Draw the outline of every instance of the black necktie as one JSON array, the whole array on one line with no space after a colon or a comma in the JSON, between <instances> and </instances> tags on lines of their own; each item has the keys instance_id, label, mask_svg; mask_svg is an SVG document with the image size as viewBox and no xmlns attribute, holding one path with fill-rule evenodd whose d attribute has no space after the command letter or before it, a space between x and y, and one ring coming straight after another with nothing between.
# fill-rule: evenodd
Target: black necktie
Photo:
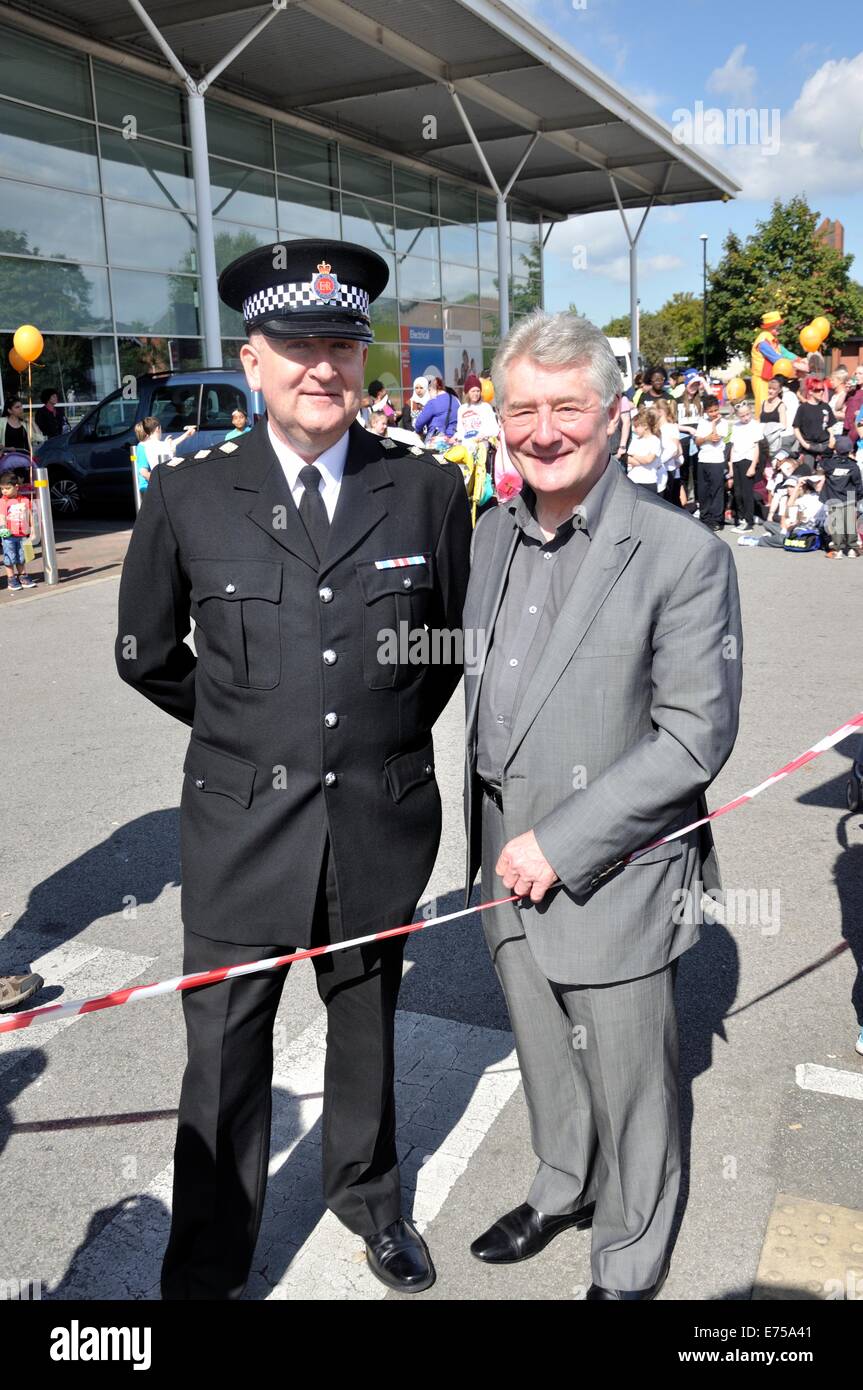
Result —
<instances>
[{"instance_id":1,"label":"black necktie","mask_svg":"<svg viewBox=\"0 0 863 1390\"><path fill-rule=\"evenodd\" d=\"M329 519L320 490L321 474L315 465L309 464L301 469L298 476L304 490L299 507L299 513L319 561L324 557L329 529Z\"/></svg>"}]
</instances>

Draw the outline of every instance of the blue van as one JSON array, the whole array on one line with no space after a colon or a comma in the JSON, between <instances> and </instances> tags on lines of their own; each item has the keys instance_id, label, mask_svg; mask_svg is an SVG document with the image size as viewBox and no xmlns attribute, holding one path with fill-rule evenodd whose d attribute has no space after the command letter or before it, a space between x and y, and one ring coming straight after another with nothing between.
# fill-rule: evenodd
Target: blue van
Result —
<instances>
[{"instance_id":1,"label":"blue van","mask_svg":"<svg viewBox=\"0 0 863 1390\"><path fill-rule=\"evenodd\" d=\"M264 410L261 396L251 391L242 372L225 369L202 369L195 371L150 374L137 378L135 393L128 385L115 391L88 413L73 429L45 441L36 451L37 463L48 468L52 511L68 518L95 504L134 515L134 488L131 457L137 442L133 425L149 415L161 421L163 436L178 434L190 424L197 429L177 446L177 456L186 456L221 442L232 427L231 414L237 407L245 411L251 424Z\"/></svg>"}]
</instances>

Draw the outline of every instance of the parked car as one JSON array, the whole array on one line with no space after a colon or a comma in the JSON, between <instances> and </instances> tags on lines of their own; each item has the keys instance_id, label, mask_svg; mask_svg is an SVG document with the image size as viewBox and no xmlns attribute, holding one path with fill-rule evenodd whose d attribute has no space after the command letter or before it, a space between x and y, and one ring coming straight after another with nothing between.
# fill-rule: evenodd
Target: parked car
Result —
<instances>
[{"instance_id":1,"label":"parked car","mask_svg":"<svg viewBox=\"0 0 863 1390\"><path fill-rule=\"evenodd\" d=\"M86 507L98 505L134 514L134 488L131 457L137 441L133 425L149 415L161 421L163 436L178 434L192 423L197 429L177 447L177 456L187 456L220 442L232 427L231 414L237 407L245 410L250 421L263 412L262 398L250 390L242 372L225 369L201 369L197 371L151 374L137 378L135 394L127 386L117 389L88 413L72 430L45 441L35 453L38 464L48 467L52 511L69 518Z\"/></svg>"}]
</instances>

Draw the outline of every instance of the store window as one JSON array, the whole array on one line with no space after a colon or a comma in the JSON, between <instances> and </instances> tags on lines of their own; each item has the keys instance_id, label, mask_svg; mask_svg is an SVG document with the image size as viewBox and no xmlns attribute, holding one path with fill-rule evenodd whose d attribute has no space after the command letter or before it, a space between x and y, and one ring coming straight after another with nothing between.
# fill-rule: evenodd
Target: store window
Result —
<instances>
[{"instance_id":1,"label":"store window","mask_svg":"<svg viewBox=\"0 0 863 1390\"><path fill-rule=\"evenodd\" d=\"M42 332L111 331L107 269L50 260L0 256L0 328L16 328L23 323L36 323Z\"/></svg>"},{"instance_id":2,"label":"store window","mask_svg":"<svg viewBox=\"0 0 863 1390\"><path fill-rule=\"evenodd\" d=\"M468 301L476 305L478 298L478 273L476 268L458 265L452 265L444 263L441 268L442 274L442 291L444 300L449 303L462 303Z\"/></svg>"},{"instance_id":3,"label":"store window","mask_svg":"<svg viewBox=\"0 0 863 1390\"><path fill-rule=\"evenodd\" d=\"M180 145L188 145L189 141L184 98L179 88L167 83L154 82L114 67L93 62L97 115L100 122L140 136L148 136Z\"/></svg>"},{"instance_id":4,"label":"store window","mask_svg":"<svg viewBox=\"0 0 863 1390\"><path fill-rule=\"evenodd\" d=\"M338 167L335 142L320 139L275 123L276 168L282 173L324 185L338 186Z\"/></svg>"},{"instance_id":5,"label":"store window","mask_svg":"<svg viewBox=\"0 0 863 1390\"><path fill-rule=\"evenodd\" d=\"M395 215L396 219L396 248L398 253L437 259L440 253L437 220L430 217L397 207Z\"/></svg>"},{"instance_id":6,"label":"store window","mask_svg":"<svg viewBox=\"0 0 863 1390\"><path fill-rule=\"evenodd\" d=\"M272 126L269 121L245 112L208 100L206 104L207 134L209 154L239 161L244 164L257 165L269 169L273 166Z\"/></svg>"},{"instance_id":7,"label":"store window","mask_svg":"<svg viewBox=\"0 0 863 1390\"><path fill-rule=\"evenodd\" d=\"M122 333L168 336L197 336L199 330L197 300L197 282L196 278L179 275L167 276L143 271L113 270L111 276L117 329Z\"/></svg>"},{"instance_id":8,"label":"store window","mask_svg":"<svg viewBox=\"0 0 863 1390\"><path fill-rule=\"evenodd\" d=\"M186 151L144 139L128 140L118 133L102 127L99 132L104 192L110 196L171 208L179 207L192 212L195 206L190 157Z\"/></svg>"},{"instance_id":9,"label":"store window","mask_svg":"<svg viewBox=\"0 0 863 1390\"><path fill-rule=\"evenodd\" d=\"M37 101L55 110L89 119L93 118L89 73L86 58L4 26L0 31L0 49L2 53L2 84L4 95L30 102ZM50 73L50 80L46 83L46 73Z\"/></svg>"},{"instance_id":10,"label":"store window","mask_svg":"<svg viewBox=\"0 0 863 1390\"><path fill-rule=\"evenodd\" d=\"M456 262L476 267L478 258L477 233L475 225L463 225L442 223L440 230L442 258L447 261Z\"/></svg>"},{"instance_id":11,"label":"store window","mask_svg":"<svg viewBox=\"0 0 863 1390\"><path fill-rule=\"evenodd\" d=\"M219 273L236 258L253 250L258 246L275 244L279 238L275 227L263 228L234 223L220 219L214 219L214 234L217 270Z\"/></svg>"},{"instance_id":12,"label":"store window","mask_svg":"<svg viewBox=\"0 0 863 1390\"><path fill-rule=\"evenodd\" d=\"M398 263L398 282L400 299L432 300L440 298L441 292L440 267L437 261L425 260L405 255Z\"/></svg>"},{"instance_id":13,"label":"store window","mask_svg":"<svg viewBox=\"0 0 863 1390\"><path fill-rule=\"evenodd\" d=\"M41 390L52 388L58 391L70 425L74 426L91 405L101 400L117 387L118 381L113 338L45 333L43 353L29 371L33 398L38 405ZM0 334L0 360L4 364L3 377L4 398L8 400L10 394L28 392L28 374L15 374L8 364L8 353L12 346L13 332Z\"/></svg>"},{"instance_id":14,"label":"store window","mask_svg":"<svg viewBox=\"0 0 863 1390\"><path fill-rule=\"evenodd\" d=\"M0 174L49 185L53 188L72 188L87 192L99 193L95 128L81 122L16 105L0 99Z\"/></svg>"},{"instance_id":15,"label":"store window","mask_svg":"<svg viewBox=\"0 0 863 1390\"><path fill-rule=\"evenodd\" d=\"M342 234L344 239L370 248L381 253L394 250L393 208L371 199L342 195Z\"/></svg>"},{"instance_id":16,"label":"store window","mask_svg":"<svg viewBox=\"0 0 863 1390\"><path fill-rule=\"evenodd\" d=\"M106 257L100 202L96 197L66 192L63 196L63 216L57 217L57 195L53 190L0 178L0 250L18 254L105 263Z\"/></svg>"},{"instance_id":17,"label":"store window","mask_svg":"<svg viewBox=\"0 0 863 1390\"><path fill-rule=\"evenodd\" d=\"M394 165L394 194L395 202L407 208L436 217L438 212L437 201L437 187L435 179L415 174Z\"/></svg>"},{"instance_id":18,"label":"store window","mask_svg":"<svg viewBox=\"0 0 863 1390\"><path fill-rule=\"evenodd\" d=\"M279 176L277 180L278 190L278 214L280 234L289 237L310 237L339 238L340 228L338 191L305 183L296 179Z\"/></svg>"},{"instance_id":19,"label":"store window","mask_svg":"<svg viewBox=\"0 0 863 1390\"><path fill-rule=\"evenodd\" d=\"M144 269L195 273L197 269L197 245L195 228L191 215L105 199L104 203L111 265L132 266Z\"/></svg>"},{"instance_id":20,"label":"store window","mask_svg":"<svg viewBox=\"0 0 863 1390\"><path fill-rule=\"evenodd\" d=\"M267 227L277 225L275 197L275 178L273 174L216 159L210 159L210 172L213 213L237 222L252 223Z\"/></svg>"},{"instance_id":21,"label":"store window","mask_svg":"<svg viewBox=\"0 0 863 1390\"><path fill-rule=\"evenodd\" d=\"M392 202L393 194L392 171L391 166L388 162L360 154L342 145L340 152L341 182L343 189Z\"/></svg>"}]
</instances>

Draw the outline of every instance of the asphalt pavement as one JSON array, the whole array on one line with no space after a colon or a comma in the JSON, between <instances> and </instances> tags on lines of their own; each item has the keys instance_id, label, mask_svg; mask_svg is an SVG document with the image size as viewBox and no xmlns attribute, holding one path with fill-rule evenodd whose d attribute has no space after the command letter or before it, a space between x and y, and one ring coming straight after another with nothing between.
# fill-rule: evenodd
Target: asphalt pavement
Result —
<instances>
[{"instance_id":1,"label":"asphalt pavement","mask_svg":"<svg viewBox=\"0 0 863 1390\"><path fill-rule=\"evenodd\" d=\"M863 816L845 810L845 785L855 747L850 739L715 824L725 884L735 897L738 921L703 925L701 941L681 962L677 986L686 1169L671 1273L661 1299L740 1300L766 1296L815 1298L836 1263L853 1272L863 1247L857 1160L863 1135L863 1058L853 1050L858 1029L851 995L863 955ZM119 682L112 655L117 586L114 570L47 593L20 595L0 618L7 722L2 775L6 830L0 842L0 969L37 965L46 980L39 1004L180 974L178 809L187 732ZM38 1280L42 1299L155 1298L170 1201L170 1170L184 1043L180 1002L173 996L0 1036L0 1188L7 1219L0 1228L0 1281ZM490 1270L469 1257L469 1242L502 1212L524 1200L534 1170L525 1106L505 1010L475 916L410 937L399 1021L399 1133L407 1197L434 1253L439 1279L422 1300L573 1300L590 1282L588 1233L568 1233L527 1265ZM863 563L734 547L744 607L744 700L737 748L709 794L713 808L754 786L863 706L859 628ZM290 970L277 1023L270 1194L247 1298L391 1298L366 1269L361 1245L326 1215L320 1198L319 1144L323 1017L308 965ZM459 907L464 877L461 814L461 708L459 691L436 729L437 768L444 805L444 835L426 898L441 913ZM810 1288L762 1254L770 1223L808 1203L826 1209L824 1260L810 1254ZM850 1208L857 1241L833 1250L829 1212Z\"/></svg>"}]
</instances>

